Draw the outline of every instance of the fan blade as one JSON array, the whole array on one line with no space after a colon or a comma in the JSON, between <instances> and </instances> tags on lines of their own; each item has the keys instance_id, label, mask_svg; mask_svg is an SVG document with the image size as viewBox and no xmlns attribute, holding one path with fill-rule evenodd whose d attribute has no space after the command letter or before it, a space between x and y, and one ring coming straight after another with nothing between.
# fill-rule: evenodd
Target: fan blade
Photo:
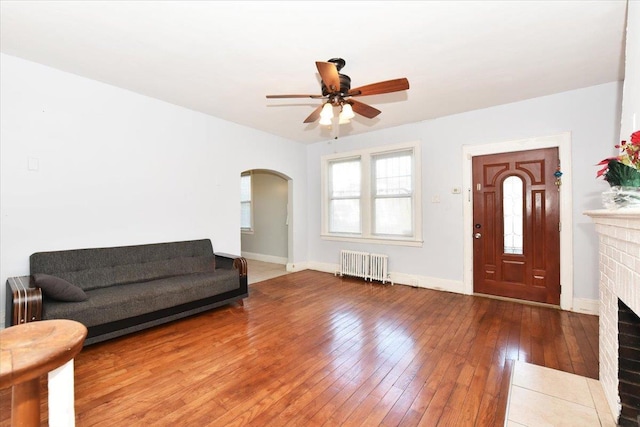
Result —
<instances>
[{"instance_id":1,"label":"fan blade","mask_svg":"<svg viewBox=\"0 0 640 427\"><path fill-rule=\"evenodd\" d=\"M303 123L310 123L314 122L319 118L324 104L322 104L316 108L304 121Z\"/></svg>"},{"instance_id":2,"label":"fan blade","mask_svg":"<svg viewBox=\"0 0 640 427\"><path fill-rule=\"evenodd\" d=\"M363 116L371 119L375 117L381 113L381 111L375 108L361 102L354 100L349 100L349 102L352 106L353 111Z\"/></svg>"},{"instance_id":3,"label":"fan blade","mask_svg":"<svg viewBox=\"0 0 640 427\"><path fill-rule=\"evenodd\" d=\"M349 96L365 96L382 94L400 91L409 89L409 81L405 78L400 78L371 84L352 89L348 93Z\"/></svg>"},{"instance_id":4,"label":"fan blade","mask_svg":"<svg viewBox=\"0 0 640 427\"><path fill-rule=\"evenodd\" d=\"M332 92L340 91L340 80L337 69L335 64L330 62L316 62L316 65L323 82L328 89Z\"/></svg>"},{"instance_id":5,"label":"fan blade","mask_svg":"<svg viewBox=\"0 0 640 427\"><path fill-rule=\"evenodd\" d=\"M310 98L314 99L323 98L325 97L322 95L300 94L286 94L284 95L266 95L266 98L269 99L291 98Z\"/></svg>"}]
</instances>

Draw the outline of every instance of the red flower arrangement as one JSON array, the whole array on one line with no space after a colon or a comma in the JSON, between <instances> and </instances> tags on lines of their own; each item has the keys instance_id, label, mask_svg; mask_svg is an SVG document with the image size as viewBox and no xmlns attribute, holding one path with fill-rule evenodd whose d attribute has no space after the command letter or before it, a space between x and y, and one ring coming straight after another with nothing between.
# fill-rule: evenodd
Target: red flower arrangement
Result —
<instances>
[{"instance_id":1,"label":"red flower arrangement","mask_svg":"<svg viewBox=\"0 0 640 427\"><path fill-rule=\"evenodd\" d=\"M597 178L602 177L612 186L623 186L640 187L640 130L631 134L630 142L623 141L618 145L614 146L620 150L620 155L602 160L598 165L605 165L602 169L597 172Z\"/></svg>"}]
</instances>

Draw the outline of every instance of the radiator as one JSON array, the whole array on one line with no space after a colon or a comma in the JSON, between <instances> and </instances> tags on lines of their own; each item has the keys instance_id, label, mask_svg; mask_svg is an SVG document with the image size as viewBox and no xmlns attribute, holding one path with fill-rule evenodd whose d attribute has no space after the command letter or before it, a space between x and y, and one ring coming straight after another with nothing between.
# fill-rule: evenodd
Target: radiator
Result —
<instances>
[{"instance_id":1,"label":"radiator","mask_svg":"<svg viewBox=\"0 0 640 427\"><path fill-rule=\"evenodd\" d=\"M365 252L346 250L341 250L340 255L340 270L335 273L346 276L360 277L372 281L372 280L381 281L384 285L388 280L388 256L380 254L373 254Z\"/></svg>"},{"instance_id":2,"label":"radiator","mask_svg":"<svg viewBox=\"0 0 640 427\"><path fill-rule=\"evenodd\" d=\"M339 272L341 276L345 275L364 278L366 280L369 276L369 253L356 251L342 250L340 253L340 270Z\"/></svg>"},{"instance_id":3,"label":"radiator","mask_svg":"<svg viewBox=\"0 0 640 427\"><path fill-rule=\"evenodd\" d=\"M369 254L369 280L375 280L380 281L384 284L386 282L388 275L388 256L380 254Z\"/></svg>"}]
</instances>

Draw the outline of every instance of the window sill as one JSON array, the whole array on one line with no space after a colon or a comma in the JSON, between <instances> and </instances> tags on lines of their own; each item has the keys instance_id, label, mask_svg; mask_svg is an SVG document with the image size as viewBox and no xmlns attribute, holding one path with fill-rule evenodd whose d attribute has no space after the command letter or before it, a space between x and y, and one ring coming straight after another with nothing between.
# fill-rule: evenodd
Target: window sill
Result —
<instances>
[{"instance_id":1,"label":"window sill","mask_svg":"<svg viewBox=\"0 0 640 427\"><path fill-rule=\"evenodd\" d=\"M423 247L423 240L403 239L394 239L375 237L361 237L341 235L336 235L322 234L320 239L331 241L338 241L358 243L364 243L386 245L417 247Z\"/></svg>"}]
</instances>

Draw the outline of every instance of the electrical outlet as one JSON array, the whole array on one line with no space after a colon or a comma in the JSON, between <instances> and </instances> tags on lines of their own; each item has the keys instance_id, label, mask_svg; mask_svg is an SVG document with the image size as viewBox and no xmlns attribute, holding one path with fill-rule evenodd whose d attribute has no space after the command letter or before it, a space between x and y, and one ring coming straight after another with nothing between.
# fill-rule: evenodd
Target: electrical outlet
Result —
<instances>
[{"instance_id":1,"label":"electrical outlet","mask_svg":"<svg viewBox=\"0 0 640 427\"><path fill-rule=\"evenodd\" d=\"M39 169L39 159L35 157L28 157L27 168L30 171L38 171Z\"/></svg>"}]
</instances>

